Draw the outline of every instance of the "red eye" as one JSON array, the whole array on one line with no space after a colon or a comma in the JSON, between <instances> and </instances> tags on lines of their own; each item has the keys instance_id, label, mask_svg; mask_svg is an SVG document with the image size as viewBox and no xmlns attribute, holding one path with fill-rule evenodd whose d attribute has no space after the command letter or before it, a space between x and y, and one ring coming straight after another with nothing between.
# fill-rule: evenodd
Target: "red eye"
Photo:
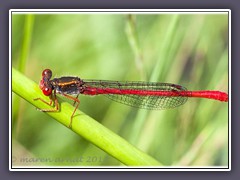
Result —
<instances>
[{"instance_id":1,"label":"red eye","mask_svg":"<svg viewBox=\"0 0 240 180\"><path fill-rule=\"evenodd\" d=\"M47 96L50 96L52 92L52 90L53 89L46 87L42 89L43 94Z\"/></svg>"},{"instance_id":2,"label":"red eye","mask_svg":"<svg viewBox=\"0 0 240 180\"><path fill-rule=\"evenodd\" d=\"M45 69L42 73L42 77L47 77L45 78L50 79L52 75L52 71L49 69Z\"/></svg>"}]
</instances>

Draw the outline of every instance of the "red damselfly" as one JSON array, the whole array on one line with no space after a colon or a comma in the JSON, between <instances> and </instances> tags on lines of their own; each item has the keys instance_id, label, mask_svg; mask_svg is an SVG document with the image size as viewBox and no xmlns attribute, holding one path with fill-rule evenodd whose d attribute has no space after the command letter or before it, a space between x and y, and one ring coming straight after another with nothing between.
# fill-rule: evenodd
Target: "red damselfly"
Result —
<instances>
[{"instance_id":1,"label":"red damselfly","mask_svg":"<svg viewBox=\"0 0 240 180\"><path fill-rule=\"evenodd\" d=\"M222 101L227 103L228 99L228 94L224 92L218 91L207 90L195 91L189 91L185 88L179 85L167 83L151 82L121 82L117 81L97 80L84 80L77 77L69 76L51 79L52 75L52 71L49 69L45 69L42 73L42 78L39 84L43 94L50 97L50 102L47 102L41 98L37 98L33 100L40 100L45 103L51 106L53 102L56 108L52 109L39 109L40 111L47 112L54 112L59 110L59 104L57 99L56 94L59 94L65 97L74 101L73 105L77 104L71 116L69 127L72 125L72 120L76 110L78 107L80 102L78 98L79 94L90 95L98 95L102 94L115 101L138 108L142 108L151 110L164 109L168 109L177 107L185 103L188 97L204 98ZM76 94L76 97L72 96Z\"/></svg>"}]
</instances>

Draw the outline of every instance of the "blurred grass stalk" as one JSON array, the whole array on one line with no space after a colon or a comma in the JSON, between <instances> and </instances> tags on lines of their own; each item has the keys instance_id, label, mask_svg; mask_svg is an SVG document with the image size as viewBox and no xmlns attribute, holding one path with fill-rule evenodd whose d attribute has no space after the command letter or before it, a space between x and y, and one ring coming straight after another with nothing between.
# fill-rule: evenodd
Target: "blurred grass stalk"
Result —
<instances>
[{"instance_id":1,"label":"blurred grass stalk","mask_svg":"<svg viewBox=\"0 0 240 180\"><path fill-rule=\"evenodd\" d=\"M161 166L161 163L157 161L148 155L133 146L119 136L115 134L100 124L95 120L77 110L75 114L76 114L73 120L72 129L74 132L83 137L103 150L113 157L114 157L124 164L134 166L144 166L148 165L153 166ZM30 103L41 109L52 108L40 101L35 101L32 99L39 97L48 101L44 96L36 83L35 83L13 68L12 69L12 90L18 95ZM68 126L70 119L72 113L74 109L74 107L68 103L60 101L60 110L61 111L46 113L64 125Z\"/></svg>"},{"instance_id":2,"label":"blurred grass stalk","mask_svg":"<svg viewBox=\"0 0 240 180\"><path fill-rule=\"evenodd\" d=\"M143 67L143 58L142 51L140 47L136 24L136 15L127 15L126 28L126 32L128 40L128 41L130 44L132 50L134 54L135 58L134 57L135 61L136 69L138 70L140 74L141 80L147 80L146 77L146 73L144 68Z\"/></svg>"},{"instance_id":3,"label":"blurred grass stalk","mask_svg":"<svg viewBox=\"0 0 240 180\"><path fill-rule=\"evenodd\" d=\"M25 72L26 64L27 60L29 56L31 42L33 29L34 23L34 15L30 14L26 15L25 16L24 30L23 33L22 48L21 50L18 68L19 71L23 73ZM13 134L17 134L21 121L20 123L19 117L23 117L21 116L19 116L20 110L19 112L21 101L20 97L14 96L13 95L12 112L13 110L12 126L13 127L12 132ZM12 37L13 39L13 36Z\"/></svg>"},{"instance_id":4,"label":"blurred grass stalk","mask_svg":"<svg viewBox=\"0 0 240 180\"><path fill-rule=\"evenodd\" d=\"M166 63L170 63L168 60L168 53L170 49L170 47L173 42L173 38L177 30L177 26L179 19L179 15L173 15L169 24L169 26L166 30L167 34L163 40L160 51L160 55L158 60L156 60L156 64L153 64L153 70L149 80L151 82L156 82L158 81L160 76L163 71L163 67L167 66L163 64ZM139 137L143 127L146 122L145 120L149 113L148 111L138 111L135 122L134 123L132 133L130 137L130 142L134 144L138 144ZM138 42L137 38L136 40L137 34L132 36L128 36L128 38L132 38L129 40L131 42L133 41ZM139 43L131 43L137 47L133 48L134 49L139 49L138 45L137 44ZM137 30L132 30L132 32L137 32ZM135 55L137 56L137 57L142 55L139 54ZM131 21L130 17L129 21ZM131 26L132 28L135 26ZM134 39L135 37L135 40L130 40ZM139 52L141 51L137 51L135 52Z\"/></svg>"}]
</instances>

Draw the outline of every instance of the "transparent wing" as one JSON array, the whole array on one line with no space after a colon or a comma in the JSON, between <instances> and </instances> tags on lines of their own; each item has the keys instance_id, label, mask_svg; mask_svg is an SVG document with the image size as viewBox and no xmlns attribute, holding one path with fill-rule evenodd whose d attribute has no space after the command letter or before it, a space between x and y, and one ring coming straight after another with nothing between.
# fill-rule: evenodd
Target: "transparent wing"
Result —
<instances>
[{"instance_id":1,"label":"transparent wing","mask_svg":"<svg viewBox=\"0 0 240 180\"><path fill-rule=\"evenodd\" d=\"M104 95L113 100L127 105L139 108L155 110L160 109L168 109L177 107L183 104L187 101L187 97L179 96L166 96L152 95L154 94L149 95L148 92L151 91L167 91L171 92L171 91L175 93L179 91L179 92L186 91L186 88L183 87L179 85L167 83L159 83L137 82L128 82L110 81L88 80L83 80L84 82L84 86L101 90L101 92L105 91ZM122 94L120 93L124 90L128 90L130 92L133 90L138 90L138 92L143 92L144 95L139 95L138 93L134 94ZM117 93L112 93L108 90L111 89L116 89Z\"/></svg>"}]
</instances>

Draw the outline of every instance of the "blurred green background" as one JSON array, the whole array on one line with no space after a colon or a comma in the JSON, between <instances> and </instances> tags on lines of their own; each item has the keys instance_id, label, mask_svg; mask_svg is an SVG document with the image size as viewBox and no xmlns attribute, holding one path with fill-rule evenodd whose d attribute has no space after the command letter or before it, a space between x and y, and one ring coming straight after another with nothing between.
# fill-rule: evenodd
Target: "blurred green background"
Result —
<instances>
[{"instance_id":1,"label":"blurred green background","mask_svg":"<svg viewBox=\"0 0 240 180\"><path fill-rule=\"evenodd\" d=\"M79 76L83 79L92 79L128 81L148 81L165 82L179 84L191 90L219 90L228 92L228 14L134 14L130 15L124 14L38 14L32 15L12 14L12 66L21 71L27 76L38 83L43 69L48 68L52 69L54 77L69 75ZM228 104L206 99L188 99L187 103L175 109L159 111L150 111L133 108L112 101L102 96L91 97L80 95L81 103L79 109L157 160L167 166L228 166ZM117 160L52 119L13 93L12 114L12 139L13 165L33 166L119 166L123 165Z\"/></svg>"}]
</instances>

